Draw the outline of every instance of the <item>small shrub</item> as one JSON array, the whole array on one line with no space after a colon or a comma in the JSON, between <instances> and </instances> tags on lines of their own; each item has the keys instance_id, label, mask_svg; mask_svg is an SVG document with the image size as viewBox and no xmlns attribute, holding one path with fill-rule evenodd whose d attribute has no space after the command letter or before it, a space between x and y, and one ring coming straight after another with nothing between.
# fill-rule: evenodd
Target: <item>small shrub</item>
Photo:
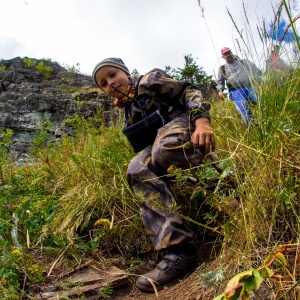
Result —
<instances>
[{"instance_id":1,"label":"small shrub","mask_svg":"<svg viewBox=\"0 0 300 300\"><path fill-rule=\"evenodd\" d=\"M112 283L109 283L101 289L98 294L100 297L101 298L110 298L113 292L113 290Z\"/></svg>"},{"instance_id":2,"label":"small shrub","mask_svg":"<svg viewBox=\"0 0 300 300\"><path fill-rule=\"evenodd\" d=\"M36 67L36 69L38 72L43 74L46 79L49 79L51 76L52 68L48 66L45 66L43 61L41 61Z\"/></svg>"},{"instance_id":3,"label":"small shrub","mask_svg":"<svg viewBox=\"0 0 300 300\"><path fill-rule=\"evenodd\" d=\"M22 59L25 64L28 68L33 67L36 65L36 61L33 60L29 58L25 57Z\"/></svg>"}]
</instances>

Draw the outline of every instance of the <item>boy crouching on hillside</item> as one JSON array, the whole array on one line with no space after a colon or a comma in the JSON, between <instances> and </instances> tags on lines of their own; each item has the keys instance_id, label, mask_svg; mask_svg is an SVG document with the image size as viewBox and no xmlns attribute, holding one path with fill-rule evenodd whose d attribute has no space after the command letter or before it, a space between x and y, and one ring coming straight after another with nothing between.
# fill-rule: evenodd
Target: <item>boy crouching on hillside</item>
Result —
<instances>
[{"instance_id":1,"label":"boy crouching on hillside","mask_svg":"<svg viewBox=\"0 0 300 300\"><path fill-rule=\"evenodd\" d=\"M199 166L207 154L215 150L215 139L210 124L209 114L210 104L204 101L200 90L188 82L175 80L159 69L154 69L142 76L138 75L131 76L127 67L120 58L107 58L98 63L95 67L92 75L95 82L103 92L116 99L115 105L124 110L127 126L124 132L137 154L129 164L126 176L129 184L137 196L143 199L140 210L146 231L156 250L166 250L167 253L155 269L139 277L136 284L139 289L149 292L154 292L153 287L149 279L155 284L158 290L169 284L196 266L196 253L190 242L194 233L184 225L182 219L170 212L167 207L175 206L176 200L170 187L161 175L167 174L167 169L172 165L178 168L185 169L195 166ZM165 209L154 206L158 200Z\"/></svg>"}]
</instances>

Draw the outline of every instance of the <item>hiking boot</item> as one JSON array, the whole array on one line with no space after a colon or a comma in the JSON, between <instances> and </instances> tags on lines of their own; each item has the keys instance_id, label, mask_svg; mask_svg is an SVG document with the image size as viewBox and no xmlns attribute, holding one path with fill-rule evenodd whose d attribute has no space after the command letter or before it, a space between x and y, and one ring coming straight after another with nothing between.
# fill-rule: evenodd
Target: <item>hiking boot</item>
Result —
<instances>
[{"instance_id":1,"label":"hiking boot","mask_svg":"<svg viewBox=\"0 0 300 300\"><path fill-rule=\"evenodd\" d=\"M165 255L161 262L157 265L155 269L139 277L135 285L141 290L147 292L154 292L154 288L153 285L155 285L156 289L159 290L163 289L165 285L166 286L170 285L176 281L181 278L197 266L197 262L196 255L189 256L185 254L172 254L170 253Z\"/></svg>"}]
</instances>

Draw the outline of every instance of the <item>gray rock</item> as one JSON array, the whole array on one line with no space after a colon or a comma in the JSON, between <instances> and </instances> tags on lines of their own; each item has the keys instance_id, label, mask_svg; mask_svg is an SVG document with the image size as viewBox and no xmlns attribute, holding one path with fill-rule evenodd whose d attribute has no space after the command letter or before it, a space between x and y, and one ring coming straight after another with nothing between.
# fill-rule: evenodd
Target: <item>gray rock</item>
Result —
<instances>
[{"instance_id":1,"label":"gray rock","mask_svg":"<svg viewBox=\"0 0 300 300\"><path fill-rule=\"evenodd\" d=\"M53 140L60 137L62 133L67 134L74 133L73 129L66 125L65 120L74 115L79 115L85 117L90 117L99 111L102 113L105 125L109 126L112 119L113 102L111 98L101 93L93 81L91 76L76 73L68 70L56 63L48 60L42 60L16 57L10 60L0 60L0 81L1 85L0 94L0 130L10 129L14 131L13 142L9 149L10 157L17 160L26 157L29 150L34 134L41 129L43 123L47 122L51 124L49 134L53 136ZM38 64L42 64L42 69L37 68Z\"/></svg>"}]
</instances>

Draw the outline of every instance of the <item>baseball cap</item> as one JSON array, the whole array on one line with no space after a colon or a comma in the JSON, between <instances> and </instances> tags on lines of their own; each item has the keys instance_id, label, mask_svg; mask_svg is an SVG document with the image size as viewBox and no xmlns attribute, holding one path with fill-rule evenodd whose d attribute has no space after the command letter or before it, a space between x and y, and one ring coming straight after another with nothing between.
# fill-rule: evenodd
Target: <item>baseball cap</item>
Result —
<instances>
[{"instance_id":1,"label":"baseball cap","mask_svg":"<svg viewBox=\"0 0 300 300\"><path fill-rule=\"evenodd\" d=\"M222 55L227 52L231 51L231 49L227 47L223 47L221 50L221 53Z\"/></svg>"}]
</instances>

